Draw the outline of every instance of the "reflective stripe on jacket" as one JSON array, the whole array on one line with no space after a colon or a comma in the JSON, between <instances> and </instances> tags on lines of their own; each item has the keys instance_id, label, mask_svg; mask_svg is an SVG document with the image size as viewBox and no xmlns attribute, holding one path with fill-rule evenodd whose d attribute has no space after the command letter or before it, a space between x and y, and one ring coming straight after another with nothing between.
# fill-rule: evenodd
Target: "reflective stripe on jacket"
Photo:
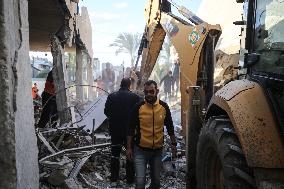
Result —
<instances>
[{"instance_id":1,"label":"reflective stripe on jacket","mask_svg":"<svg viewBox=\"0 0 284 189\"><path fill-rule=\"evenodd\" d=\"M169 135L174 135L174 129L170 111L168 104L158 99L153 105L148 103L145 101L138 103L134 108L131 115L129 135L131 136L135 136L135 141L138 146L142 148L149 149L160 149L163 147L164 139L164 126L166 126Z\"/></svg>"}]
</instances>

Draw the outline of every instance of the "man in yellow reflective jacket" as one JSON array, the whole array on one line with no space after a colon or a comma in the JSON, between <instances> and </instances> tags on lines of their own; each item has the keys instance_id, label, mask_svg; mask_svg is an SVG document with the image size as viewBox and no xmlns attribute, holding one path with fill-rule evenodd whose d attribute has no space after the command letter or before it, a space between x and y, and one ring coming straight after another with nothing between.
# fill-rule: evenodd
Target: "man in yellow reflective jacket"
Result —
<instances>
[{"instance_id":1,"label":"man in yellow reflective jacket","mask_svg":"<svg viewBox=\"0 0 284 189\"><path fill-rule=\"evenodd\" d=\"M150 80L144 84L144 88L145 100L136 104L132 111L130 121L128 137L127 155L130 159L134 157L135 168L136 174L136 189L140 189L145 188L145 177L147 165L148 163L150 166L151 184L150 188L155 189L160 188L160 184L161 158L162 151L164 140L164 126L166 126L167 132L171 139L172 145L172 154L174 159L176 156L176 139L174 133L173 121L172 121L170 109L166 103L158 99L157 95L159 91L156 81ZM131 143L134 137L134 145Z\"/></svg>"}]
</instances>

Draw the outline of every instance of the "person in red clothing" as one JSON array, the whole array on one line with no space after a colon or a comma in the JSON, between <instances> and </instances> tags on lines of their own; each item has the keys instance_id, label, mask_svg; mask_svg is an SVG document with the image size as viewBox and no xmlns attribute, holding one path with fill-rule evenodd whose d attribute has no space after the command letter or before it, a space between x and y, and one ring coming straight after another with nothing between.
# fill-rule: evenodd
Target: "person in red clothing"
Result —
<instances>
[{"instance_id":1,"label":"person in red clothing","mask_svg":"<svg viewBox=\"0 0 284 189\"><path fill-rule=\"evenodd\" d=\"M57 110L54 82L53 83L52 69L48 74L46 81L44 90L41 96L42 98L42 108L43 106L42 113L40 119L38 123L38 127L43 129L50 120L52 124L53 123L53 126L56 125L54 122L58 119Z\"/></svg>"},{"instance_id":2,"label":"person in red clothing","mask_svg":"<svg viewBox=\"0 0 284 189\"><path fill-rule=\"evenodd\" d=\"M34 83L34 86L32 88L32 96L33 100L38 99L39 98L38 91L39 91L37 87L37 83Z\"/></svg>"}]
</instances>

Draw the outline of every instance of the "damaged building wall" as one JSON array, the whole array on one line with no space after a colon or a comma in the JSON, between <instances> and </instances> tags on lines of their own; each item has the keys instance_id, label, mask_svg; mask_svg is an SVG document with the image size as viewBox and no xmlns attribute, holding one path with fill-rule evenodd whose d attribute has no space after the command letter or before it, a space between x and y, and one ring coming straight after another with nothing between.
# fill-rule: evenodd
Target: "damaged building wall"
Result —
<instances>
[{"instance_id":1,"label":"damaged building wall","mask_svg":"<svg viewBox=\"0 0 284 189\"><path fill-rule=\"evenodd\" d=\"M86 49L90 57L93 57L92 39L92 27L88 12L87 7L82 7L81 10L81 15L78 16L77 23L77 29L79 30L78 32L80 35L80 37L85 46Z\"/></svg>"},{"instance_id":2,"label":"damaged building wall","mask_svg":"<svg viewBox=\"0 0 284 189\"><path fill-rule=\"evenodd\" d=\"M31 97L31 70L28 53L29 47L29 26L27 18L28 18L28 6L26 0L18 0L20 3L20 8L18 8L21 18L20 34L22 39L21 44L18 53L18 61L16 64L16 70L18 81L16 92L17 107L15 123L16 127L16 152L17 174L17 188L20 189L33 188L37 188L39 180L38 173L38 161L37 139L35 134L34 121L34 116L33 105Z\"/></svg>"},{"instance_id":3,"label":"damaged building wall","mask_svg":"<svg viewBox=\"0 0 284 189\"><path fill-rule=\"evenodd\" d=\"M94 98L94 88L91 86L94 86L93 68L93 63L91 58L89 57L88 56L87 63L87 78L89 86L88 89L88 100L92 101Z\"/></svg>"},{"instance_id":4,"label":"damaged building wall","mask_svg":"<svg viewBox=\"0 0 284 189\"><path fill-rule=\"evenodd\" d=\"M71 116L70 109L68 108L70 105L69 103L70 101L67 95L67 93L65 89L67 86L67 77L66 66L64 56L64 50L61 45L61 43L57 37L52 35L51 40L51 50L53 58L53 77L55 82L54 82L56 89L56 100L57 108L61 125L67 123L71 120Z\"/></svg>"},{"instance_id":5,"label":"damaged building wall","mask_svg":"<svg viewBox=\"0 0 284 189\"><path fill-rule=\"evenodd\" d=\"M1 105L0 112L0 163L0 176L1 180L0 184L0 188L38 188L38 175L37 150L33 116L33 108L31 94L31 72L28 55L29 45L28 11L28 4L27 0L0 0L1 13L0 14L0 66L0 82L1 96L0 101Z\"/></svg>"},{"instance_id":6,"label":"damaged building wall","mask_svg":"<svg viewBox=\"0 0 284 189\"><path fill-rule=\"evenodd\" d=\"M77 41L77 46L79 45L80 46L76 48L76 53L78 56L78 58L76 58L76 68L77 66L76 73L76 84L78 85L82 84L87 85L89 85L89 87L76 87L77 94L78 98L82 101L83 99L88 100L93 100L94 92L93 88L90 86L94 86L94 82L92 64L93 51L92 44L92 27L88 12L87 7L82 7L81 10L81 14L77 16L76 28L78 36L79 36L80 40ZM84 80L83 77L82 79L84 70L86 70L87 77ZM82 58L82 53L86 55L86 57ZM82 62L86 60L86 65ZM81 52L78 51L83 51Z\"/></svg>"},{"instance_id":7,"label":"damaged building wall","mask_svg":"<svg viewBox=\"0 0 284 189\"><path fill-rule=\"evenodd\" d=\"M214 80L214 84L221 87L222 86L231 81L232 79L237 77L238 71L239 70L235 68L238 66L238 62L240 57L239 54L227 54L220 50L217 50L216 53L216 58L217 62L215 67Z\"/></svg>"},{"instance_id":8,"label":"damaged building wall","mask_svg":"<svg viewBox=\"0 0 284 189\"><path fill-rule=\"evenodd\" d=\"M83 71L83 56L82 52L83 53L81 49L77 46L76 47L76 71L75 75L76 79L75 82L77 86L76 87L76 96L77 100L82 101L83 99L83 87L79 86L82 85L83 81L82 75Z\"/></svg>"}]
</instances>

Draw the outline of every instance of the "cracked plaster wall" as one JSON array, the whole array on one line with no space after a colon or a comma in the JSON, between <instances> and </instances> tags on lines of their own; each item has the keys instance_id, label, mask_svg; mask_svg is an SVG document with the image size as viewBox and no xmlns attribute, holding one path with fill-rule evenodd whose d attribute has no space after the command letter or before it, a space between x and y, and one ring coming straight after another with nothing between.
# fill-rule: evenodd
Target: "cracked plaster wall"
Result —
<instances>
[{"instance_id":1,"label":"cracked plaster wall","mask_svg":"<svg viewBox=\"0 0 284 189\"><path fill-rule=\"evenodd\" d=\"M20 189L29 188L38 188L38 168L36 140L33 117L33 108L31 96L31 71L28 54L29 50L29 37L28 14L28 4L27 0L0 0L0 103L1 105L0 112L0 179L1 177L0 187L5 189L16 188Z\"/></svg>"}]
</instances>

